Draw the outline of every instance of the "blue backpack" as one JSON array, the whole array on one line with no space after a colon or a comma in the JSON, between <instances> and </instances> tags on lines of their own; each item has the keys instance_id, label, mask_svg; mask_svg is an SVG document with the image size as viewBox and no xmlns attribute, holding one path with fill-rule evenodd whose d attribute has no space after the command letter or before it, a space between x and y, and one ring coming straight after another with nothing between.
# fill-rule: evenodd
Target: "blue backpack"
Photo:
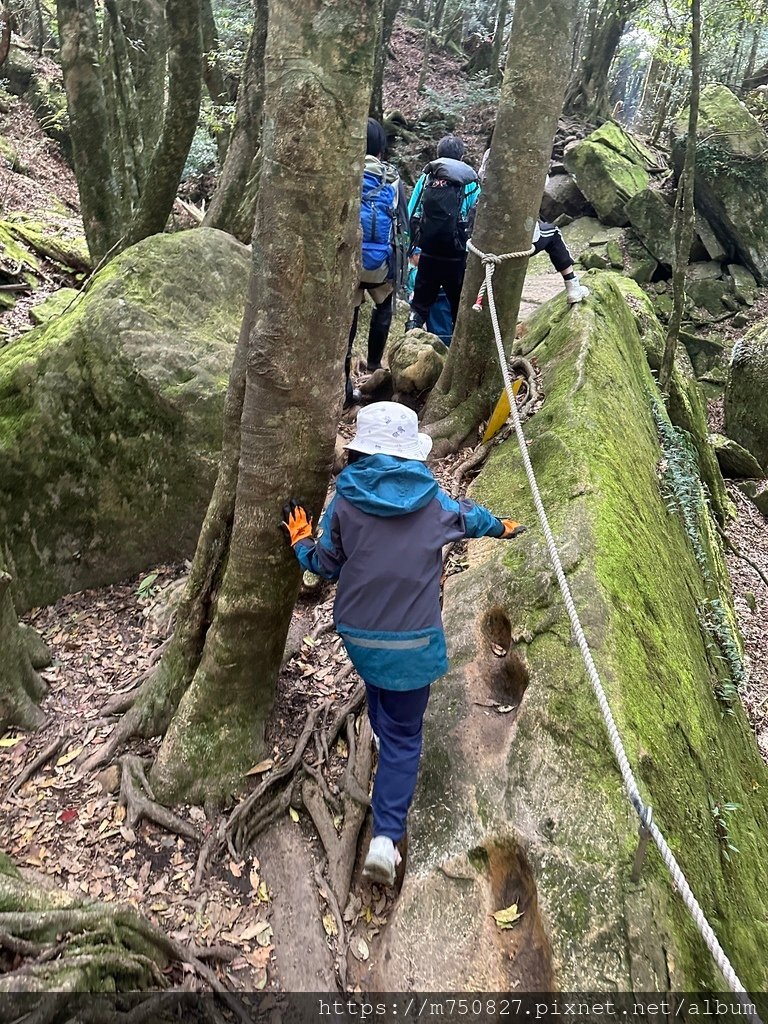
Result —
<instances>
[{"instance_id":1,"label":"blue backpack","mask_svg":"<svg viewBox=\"0 0 768 1024\"><path fill-rule=\"evenodd\" d=\"M360 214L363 240L362 245L362 266L365 271L372 271L392 260L395 238L395 224L397 213L396 205L398 196L398 179L392 182L386 181L386 168L380 175L370 170L365 170L363 176Z\"/></svg>"}]
</instances>

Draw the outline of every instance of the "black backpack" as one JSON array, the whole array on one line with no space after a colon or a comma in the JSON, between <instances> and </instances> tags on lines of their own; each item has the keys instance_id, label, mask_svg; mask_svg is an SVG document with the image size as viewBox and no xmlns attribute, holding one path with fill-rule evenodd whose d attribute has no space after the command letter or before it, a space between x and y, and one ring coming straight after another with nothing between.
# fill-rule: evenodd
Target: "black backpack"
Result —
<instances>
[{"instance_id":1,"label":"black backpack","mask_svg":"<svg viewBox=\"0 0 768 1024\"><path fill-rule=\"evenodd\" d=\"M464 195L464 184L452 180L430 175L425 183L422 195L422 212L419 233L419 245L424 252L437 257L458 258L466 251L467 223L461 219L461 211Z\"/></svg>"}]
</instances>

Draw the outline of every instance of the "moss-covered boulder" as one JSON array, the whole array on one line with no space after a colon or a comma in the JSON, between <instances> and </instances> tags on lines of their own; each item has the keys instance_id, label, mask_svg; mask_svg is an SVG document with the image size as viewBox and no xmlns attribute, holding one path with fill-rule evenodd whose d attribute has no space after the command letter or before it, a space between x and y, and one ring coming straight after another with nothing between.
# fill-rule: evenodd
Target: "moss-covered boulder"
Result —
<instances>
[{"instance_id":1,"label":"moss-covered boulder","mask_svg":"<svg viewBox=\"0 0 768 1024\"><path fill-rule=\"evenodd\" d=\"M751 452L763 468L768 471L768 378L768 322L764 322L751 330L735 344L731 354L730 374L726 389L724 406L726 434Z\"/></svg>"},{"instance_id":2,"label":"moss-covered boulder","mask_svg":"<svg viewBox=\"0 0 768 1024\"><path fill-rule=\"evenodd\" d=\"M702 89L697 137L695 196L696 205L715 230L729 257L746 266L762 284L768 281L768 136L759 123L729 88L711 83ZM688 113L686 109L676 122L673 153L678 169L682 164Z\"/></svg>"},{"instance_id":3,"label":"moss-covered boulder","mask_svg":"<svg viewBox=\"0 0 768 1024\"><path fill-rule=\"evenodd\" d=\"M654 157L650 151L616 124L608 123L566 151L564 159L565 165L576 181L579 188L593 206L600 220L609 225L621 226L630 223L625 207L630 199L647 188L650 181L649 171L654 165Z\"/></svg>"},{"instance_id":4,"label":"moss-covered boulder","mask_svg":"<svg viewBox=\"0 0 768 1024\"><path fill-rule=\"evenodd\" d=\"M422 397L433 388L442 371L448 350L444 343L435 335L423 329L415 329L394 338L388 346L387 355L393 388L396 395L412 399Z\"/></svg>"},{"instance_id":5,"label":"moss-covered boulder","mask_svg":"<svg viewBox=\"0 0 768 1024\"><path fill-rule=\"evenodd\" d=\"M65 312L0 351L0 544L8 547L21 605L50 602L63 593L120 579L158 561L186 557L192 552L217 471L224 395L244 304L249 265L248 250L222 231L200 229L149 238L123 253L97 275L88 291Z\"/></svg>"},{"instance_id":6,"label":"moss-covered boulder","mask_svg":"<svg viewBox=\"0 0 768 1024\"><path fill-rule=\"evenodd\" d=\"M495 450L473 489L475 498L530 525L520 542L477 541L469 546L469 569L447 580L444 611L453 668L433 689L426 725L424 762L411 819L407 879L366 979L366 986L392 991L403 983L416 990L569 991L721 991L723 982L652 846L637 885L630 878L637 842L637 817L626 800L596 700L572 637L513 437ZM768 895L763 855L768 838L768 774L733 688L742 670L722 552L685 437L670 424L643 354L643 336L654 314L642 291L616 274L589 276L590 302L570 312L562 298L551 301L533 318L522 344L542 369L545 403L525 427L531 458L579 612L640 787L741 978L757 995L768 988ZM500 930L491 914L515 904L524 914L510 930ZM711 808L728 800L739 805L722 829Z\"/></svg>"},{"instance_id":7,"label":"moss-covered boulder","mask_svg":"<svg viewBox=\"0 0 768 1024\"><path fill-rule=\"evenodd\" d=\"M657 190L645 189L630 199L626 206L626 213L632 227L646 247L660 263L671 266L675 262L674 240L671 230L673 211L669 204Z\"/></svg>"}]
</instances>

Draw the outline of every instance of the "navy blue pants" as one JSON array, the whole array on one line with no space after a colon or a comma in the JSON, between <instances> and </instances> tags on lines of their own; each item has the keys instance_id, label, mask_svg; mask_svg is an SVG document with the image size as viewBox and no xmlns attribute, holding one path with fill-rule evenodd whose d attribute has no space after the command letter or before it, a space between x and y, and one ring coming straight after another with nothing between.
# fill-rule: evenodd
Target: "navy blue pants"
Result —
<instances>
[{"instance_id":1,"label":"navy blue pants","mask_svg":"<svg viewBox=\"0 0 768 1024\"><path fill-rule=\"evenodd\" d=\"M374 783L372 802L374 836L387 836L397 843L405 835L407 814L415 791L422 745L422 725L431 687L427 686L415 690L399 691L384 689L366 683L369 720L373 730L380 740L377 770Z\"/></svg>"}]
</instances>

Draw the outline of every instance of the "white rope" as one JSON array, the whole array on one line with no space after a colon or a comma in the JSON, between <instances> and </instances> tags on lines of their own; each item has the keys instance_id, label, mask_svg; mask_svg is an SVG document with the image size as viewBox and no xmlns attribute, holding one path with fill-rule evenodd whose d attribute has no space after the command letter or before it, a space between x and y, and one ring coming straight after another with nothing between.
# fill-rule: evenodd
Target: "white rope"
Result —
<instances>
[{"instance_id":1,"label":"white rope","mask_svg":"<svg viewBox=\"0 0 768 1024\"><path fill-rule=\"evenodd\" d=\"M600 707L626 792L644 827L653 839L670 874L723 977L756 1024L761 1024L755 1007L718 940L666 840L652 818L651 808L642 799L580 621L564 571L538 487L521 424L503 345L494 297L492 279L496 267L501 260L526 257L530 252L506 254L502 256L482 253L469 240L468 249L480 258L485 268L484 293L488 292L489 308L500 365L520 451L535 505L575 638Z\"/></svg>"}]
</instances>

